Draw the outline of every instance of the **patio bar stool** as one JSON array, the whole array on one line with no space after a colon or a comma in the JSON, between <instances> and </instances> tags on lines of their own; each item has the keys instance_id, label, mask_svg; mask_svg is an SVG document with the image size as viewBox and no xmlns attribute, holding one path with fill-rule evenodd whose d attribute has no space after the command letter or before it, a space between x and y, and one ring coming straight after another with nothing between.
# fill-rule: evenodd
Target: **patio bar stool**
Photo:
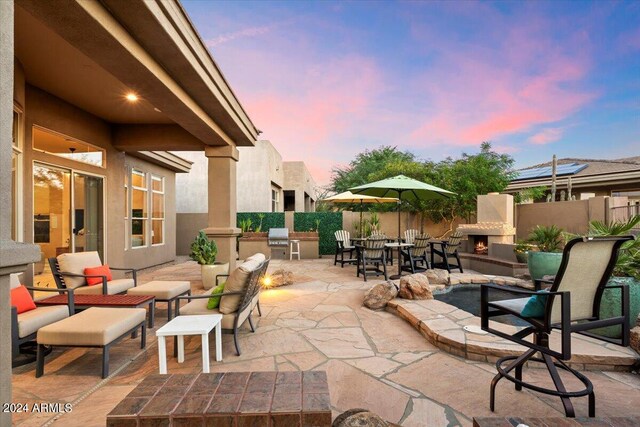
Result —
<instances>
[{"instance_id":1,"label":"patio bar stool","mask_svg":"<svg viewBox=\"0 0 640 427\"><path fill-rule=\"evenodd\" d=\"M297 255L297 259L300 260L300 240L290 240L290 259L291 261L293 259L293 255ZM296 251L294 251L294 243L295 245Z\"/></svg>"}]
</instances>

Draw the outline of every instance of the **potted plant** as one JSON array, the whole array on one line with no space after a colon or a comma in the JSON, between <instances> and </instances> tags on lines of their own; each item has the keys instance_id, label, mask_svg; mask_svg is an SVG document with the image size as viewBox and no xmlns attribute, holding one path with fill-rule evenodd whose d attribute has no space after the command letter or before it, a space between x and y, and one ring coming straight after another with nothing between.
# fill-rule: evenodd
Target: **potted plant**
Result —
<instances>
[{"instance_id":1,"label":"potted plant","mask_svg":"<svg viewBox=\"0 0 640 427\"><path fill-rule=\"evenodd\" d=\"M562 249L564 245L564 241L563 230L554 225L550 226L542 226L538 225L531 233L528 238L527 242L536 246L539 251L528 251L527 262L530 274L533 280L538 280L547 275L555 275L559 269L562 258Z\"/></svg>"},{"instance_id":2,"label":"potted plant","mask_svg":"<svg viewBox=\"0 0 640 427\"><path fill-rule=\"evenodd\" d=\"M513 250L516 258L519 263L527 263L528 259L528 253L534 250L535 248L533 245L522 240L518 240Z\"/></svg>"},{"instance_id":3,"label":"potted plant","mask_svg":"<svg viewBox=\"0 0 640 427\"><path fill-rule=\"evenodd\" d=\"M191 249L190 258L201 265L201 271L203 286L206 289L210 289L215 286L215 279L216 275L224 274L228 274L229 263L217 263L215 262L218 250L214 240L210 240L204 232L200 231L197 237L196 237L191 245Z\"/></svg>"}]
</instances>

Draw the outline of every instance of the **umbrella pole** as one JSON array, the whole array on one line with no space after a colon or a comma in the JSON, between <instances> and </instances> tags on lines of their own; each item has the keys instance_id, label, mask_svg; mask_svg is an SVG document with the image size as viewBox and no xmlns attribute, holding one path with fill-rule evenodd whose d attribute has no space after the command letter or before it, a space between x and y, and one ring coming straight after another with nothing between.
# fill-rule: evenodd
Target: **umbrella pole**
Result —
<instances>
[{"instance_id":1,"label":"umbrella pole","mask_svg":"<svg viewBox=\"0 0 640 427\"><path fill-rule=\"evenodd\" d=\"M363 202L361 198L360 203L360 222L359 237L362 238L363 236Z\"/></svg>"}]
</instances>

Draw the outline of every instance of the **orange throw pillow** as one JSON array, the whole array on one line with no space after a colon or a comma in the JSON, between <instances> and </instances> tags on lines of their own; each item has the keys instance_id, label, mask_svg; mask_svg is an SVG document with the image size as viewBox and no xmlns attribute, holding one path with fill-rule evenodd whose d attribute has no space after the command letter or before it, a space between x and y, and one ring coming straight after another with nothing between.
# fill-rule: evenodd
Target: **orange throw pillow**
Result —
<instances>
[{"instance_id":1,"label":"orange throw pillow","mask_svg":"<svg viewBox=\"0 0 640 427\"><path fill-rule=\"evenodd\" d=\"M21 286L11 289L10 300L11 298L11 305L16 307L18 314L26 312L37 308L34 302L32 297L27 289L22 285Z\"/></svg>"},{"instance_id":2,"label":"orange throw pillow","mask_svg":"<svg viewBox=\"0 0 640 427\"><path fill-rule=\"evenodd\" d=\"M84 275L95 275L106 276L108 282L112 280L112 275L108 265L104 265L96 267L84 268ZM99 277L87 277L86 280L88 286L97 285L102 284L102 279Z\"/></svg>"}]
</instances>

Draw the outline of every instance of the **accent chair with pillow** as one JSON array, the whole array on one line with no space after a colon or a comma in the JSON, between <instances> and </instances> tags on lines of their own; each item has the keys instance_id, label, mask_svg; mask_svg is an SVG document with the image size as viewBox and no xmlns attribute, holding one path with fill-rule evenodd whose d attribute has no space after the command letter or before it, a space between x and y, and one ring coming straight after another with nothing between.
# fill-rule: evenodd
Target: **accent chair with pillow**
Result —
<instances>
[{"instance_id":1,"label":"accent chair with pillow","mask_svg":"<svg viewBox=\"0 0 640 427\"><path fill-rule=\"evenodd\" d=\"M259 294L262 278L266 273L270 259L266 259L265 255L258 253L248 258L228 275L221 275L216 278L216 286L212 292L199 295L184 296L176 298L175 315L196 315L223 314L221 325L224 333L233 333L237 354L240 355L240 349L238 341L238 329L247 319L253 333L255 330L251 316L254 309L259 309ZM222 293L219 292L220 280L224 276L226 279ZM185 298L189 303L181 307L179 302ZM219 305L214 309L216 297L220 297Z\"/></svg>"},{"instance_id":2,"label":"accent chair with pillow","mask_svg":"<svg viewBox=\"0 0 640 427\"><path fill-rule=\"evenodd\" d=\"M49 262L57 287L61 289L73 289L75 294L100 294L109 295L122 294L137 285L137 270L129 268L117 268L102 264L98 251L70 253L61 254L56 258L49 258ZM132 278L112 279L111 270L128 272L132 273Z\"/></svg>"}]
</instances>

